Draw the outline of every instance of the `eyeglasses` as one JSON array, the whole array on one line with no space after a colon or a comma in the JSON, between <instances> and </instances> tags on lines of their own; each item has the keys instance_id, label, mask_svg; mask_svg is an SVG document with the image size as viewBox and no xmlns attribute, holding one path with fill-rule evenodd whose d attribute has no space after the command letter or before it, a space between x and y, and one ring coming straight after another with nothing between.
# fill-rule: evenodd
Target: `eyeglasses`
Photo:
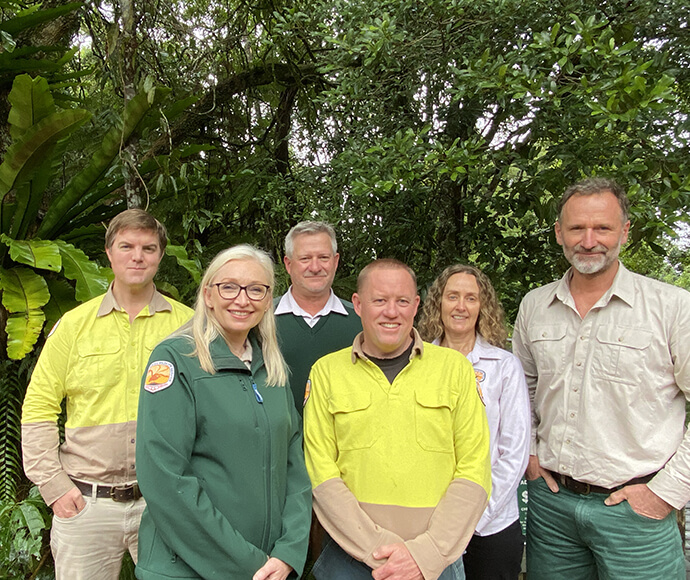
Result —
<instances>
[{"instance_id":1,"label":"eyeglasses","mask_svg":"<svg viewBox=\"0 0 690 580\"><path fill-rule=\"evenodd\" d=\"M233 300L237 298L242 290L244 290L248 298L253 301L260 301L264 299L270 289L270 286L262 284L252 284L245 286L230 282L220 283L212 284L212 286L217 286L220 297L226 300Z\"/></svg>"}]
</instances>

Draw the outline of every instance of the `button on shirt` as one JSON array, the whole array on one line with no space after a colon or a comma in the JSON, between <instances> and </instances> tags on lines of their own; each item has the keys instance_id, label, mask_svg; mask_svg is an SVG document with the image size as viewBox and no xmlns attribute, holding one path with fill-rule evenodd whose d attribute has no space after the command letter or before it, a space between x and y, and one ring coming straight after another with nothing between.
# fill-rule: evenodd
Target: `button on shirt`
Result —
<instances>
[{"instance_id":1,"label":"button on shirt","mask_svg":"<svg viewBox=\"0 0 690 580\"><path fill-rule=\"evenodd\" d=\"M685 404L690 388L690 292L631 272L619 263L619 269L611 287L582 319L579 314L569 288L571 270L559 281L531 291L522 302L515 327L514 351L523 364L530 392L533 417L531 453L538 455L541 466L585 482L609 488L626 483L633 478L660 471L649 484L650 489L679 510L690 500L690 437L684 437Z\"/></svg>"},{"instance_id":2,"label":"button on shirt","mask_svg":"<svg viewBox=\"0 0 690 580\"><path fill-rule=\"evenodd\" d=\"M313 328L318 322L320 318L333 312L347 316L348 312L332 290L331 291L328 301L320 311L313 315L307 312L298 305L292 294L292 288L291 286L281 298L275 310L275 316L289 313L303 318L309 327Z\"/></svg>"},{"instance_id":3,"label":"button on shirt","mask_svg":"<svg viewBox=\"0 0 690 580\"><path fill-rule=\"evenodd\" d=\"M478 524L475 533L484 536L500 532L519 518L517 490L528 463L530 435L530 412L529 397L523 369L517 357L505 350L488 343L481 335L477 335L474 347L467 357L474 367L475 376L485 404L490 434L492 489L489 503ZM434 345L441 342L436 339Z\"/></svg>"}]
</instances>

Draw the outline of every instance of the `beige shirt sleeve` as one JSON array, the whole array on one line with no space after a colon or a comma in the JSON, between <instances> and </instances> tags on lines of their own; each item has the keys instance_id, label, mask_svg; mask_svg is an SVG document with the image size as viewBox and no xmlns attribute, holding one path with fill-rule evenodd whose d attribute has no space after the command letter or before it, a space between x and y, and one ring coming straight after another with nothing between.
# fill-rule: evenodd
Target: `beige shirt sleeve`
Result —
<instances>
[{"instance_id":1,"label":"beige shirt sleeve","mask_svg":"<svg viewBox=\"0 0 690 580\"><path fill-rule=\"evenodd\" d=\"M334 478L326 481L313 490L313 507L320 522L331 537L349 554L374 569L384 564L386 560L376 560L372 555L380 546L403 542L402 538L396 534L377 525L364 511L355 497L341 478Z\"/></svg>"},{"instance_id":2,"label":"beige shirt sleeve","mask_svg":"<svg viewBox=\"0 0 690 580\"><path fill-rule=\"evenodd\" d=\"M411 540L404 542L419 567L426 580L436 580L447 566L449 562L453 562L461 557L474 532L477 524L488 502L487 492L480 486L468 480L456 479L450 484L446 493L435 509L426 532Z\"/></svg>"},{"instance_id":3,"label":"beige shirt sleeve","mask_svg":"<svg viewBox=\"0 0 690 580\"><path fill-rule=\"evenodd\" d=\"M24 469L27 477L38 486L39 490L47 505L51 505L58 499L75 487L68 475L62 467L59 456L59 433L57 424L49 422L22 424L22 448Z\"/></svg>"}]
</instances>

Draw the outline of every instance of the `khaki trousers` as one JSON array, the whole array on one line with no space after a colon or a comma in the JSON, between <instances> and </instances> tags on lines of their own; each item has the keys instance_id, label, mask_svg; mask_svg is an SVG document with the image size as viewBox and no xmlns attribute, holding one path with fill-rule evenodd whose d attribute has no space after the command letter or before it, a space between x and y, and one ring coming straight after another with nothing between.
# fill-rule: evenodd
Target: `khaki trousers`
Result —
<instances>
[{"instance_id":1,"label":"khaki trousers","mask_svg":"<svg viewBox=\"0 0 690 580\"><path fill-rule=\"evenodd\" d=\"M146 504L144 498L127 502L116 502L108 498L96 498L83 496L86 504L83 510L77 515L67 519L54 516L51 531L51 547L55 563L56 580L118 580L125 551L129 551L136 564L137 558L139 524Z\"/></svg>"}]
</instances>

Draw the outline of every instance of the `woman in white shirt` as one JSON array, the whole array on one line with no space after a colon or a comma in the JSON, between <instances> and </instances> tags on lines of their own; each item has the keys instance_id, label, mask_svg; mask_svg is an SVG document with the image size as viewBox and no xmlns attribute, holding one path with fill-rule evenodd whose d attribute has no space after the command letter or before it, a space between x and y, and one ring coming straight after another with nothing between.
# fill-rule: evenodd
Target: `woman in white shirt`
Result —
<instances>
[{"instance_id":1,"label":"woman in white shirt","mask_svg":"<svg viewBox=\"0 0 690 580\"><path fill-rule=\"evenodd\" d=\"M504 349L507 336L504 313L489 278L476 268L460 264L447 267L431 286L423 307L419 330L423 339L462 352L474 366L478 391L485 403L491 439L492 489L490 500L463 557L467 580L517 580L520 573L524 541L519 520L517 489L528 462L530 435L530 417L529 398L523 370L517 357Z\"/></svg>"}]
</instances>

